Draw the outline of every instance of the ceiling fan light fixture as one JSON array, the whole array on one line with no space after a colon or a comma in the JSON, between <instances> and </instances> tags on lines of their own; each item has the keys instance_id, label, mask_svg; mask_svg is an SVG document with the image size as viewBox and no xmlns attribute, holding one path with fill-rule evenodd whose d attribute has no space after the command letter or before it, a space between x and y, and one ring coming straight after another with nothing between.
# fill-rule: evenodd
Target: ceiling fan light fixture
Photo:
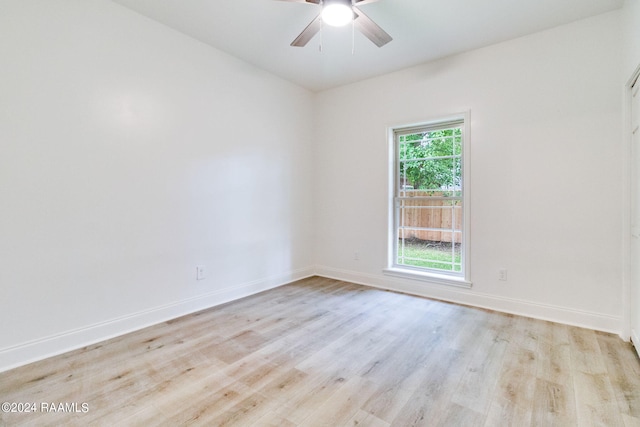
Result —
<instances>
[{"instance_id":1,"label":"ceiling fan light fixture","mask_svg":"<svg viewBox=\"0 0 640 427\"><path fill-rule=\"evenodd\" d=\"M321 11L293 41L290 46L301 47L305 46L316 34L321 32L324 24L331 26L343 26L348 24L352 24L352 41L356 29L377 46L382 47L391 41L392 37L360 10L358 6L378 1L376 0L280 0L291 2L313 4L321 7Z\"/></svg>"},{"instance_id":2,"label":"ceiling fan light fixture","mask_svg":"<svg viewBox=\"0 0 640 427\"><path fill-rule=\"evenodd\" d=\"M354 15L351 6L344 3L338 2L333 2L324 5L322 11L322 19L324 23L328 25L337 27L344 26L352 22Z\"/></svg>"}]
</instances>

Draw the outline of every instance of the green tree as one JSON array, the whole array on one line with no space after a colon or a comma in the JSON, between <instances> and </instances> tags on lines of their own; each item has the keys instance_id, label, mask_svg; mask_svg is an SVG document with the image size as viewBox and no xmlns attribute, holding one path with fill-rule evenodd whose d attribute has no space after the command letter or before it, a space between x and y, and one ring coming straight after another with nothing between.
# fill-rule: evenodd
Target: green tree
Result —
<instances>
[{"instance_id":1,"label":"green tree","mask_svg":"<svg viewBox=\"0 0 640 427\"><path fill-rule=\"evenodd\" d=\"M461 149L462 137L460 128L455 128L400 136L400 175L402 179L401 185L410 186L417 190L453 190L461 186Z\"/></svg>"}]
</instances>

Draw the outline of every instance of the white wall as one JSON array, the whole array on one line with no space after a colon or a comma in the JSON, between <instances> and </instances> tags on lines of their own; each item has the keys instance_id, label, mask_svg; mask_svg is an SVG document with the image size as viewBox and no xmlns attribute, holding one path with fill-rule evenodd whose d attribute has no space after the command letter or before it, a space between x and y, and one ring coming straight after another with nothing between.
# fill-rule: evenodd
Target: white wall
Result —
<instances>
[{"instance_id":1,"label":"white wall","mask_svg":"<svg viewBox=\"0 0 640 427\"><path fill-rule=\"evenodd\" d=\"M0 371L6 368L302 277L312 273L311 219L311 155L313 94L105 0L18 0L0 2ZM195 265L206 265L207 280L195 281Z\"/></svg>"},{"instance_id":2,"label":"white wall","mask_svg":"<svg viewBox=\"0 0 640 427\"><path fill-rule=\"evenodd\" d=\"M640 66L640 0L627 0L623 7L625 43L623 73L621 81L627 91L625 98L626 107L631 111L627 87L630 79L638 70ZM630 246L630 275L627 279L630 285L628 307L630 324L629 333L640 355L640 260L638 260L638 242L628 235L628 229L626 239L631 239ZM633 152L629 146L630 138L631 123L636 121L639 113L635 111L636 117L635 121L629 117L624 126L625 134L623 140L623 146L631 153ZM631 185L631 189L640 190L640 184ZM640 195L635 195L635 200L640 199ZM637 171L632 175L639 176Z\"/></svg>"},{"instance_id":3,"label":"white wall","mask_svg":"<svg viewBox=\"0 0 640 427\"><path fill-rule=\"evenodd\" d=\"M620 333L622 320L621 211L623 204L622 180L621 115L619 74L622 48L621 13L617 11L536 34L322 93L318 97L319 132L315 155L320 166L316 174L317 259L319 271L324 275ZM388 152L387 127L414 123L470 110L471 122L471 291L384 276L387 253ZM508 282L498 282L498 268L508 268ZM353 252L358 250L360 259L354 260Z\"/></svg>"},{"instance_id":4,"label":"white wall","mask_svg":"<svg viewBox=\"0 0 640 427\"><path fill-rule=\"evenodd\" d=\"M640 0L626 0L623 7L622 11L624 18L624 32L625 50L623 72L623 78L628 79L640 64Z\"/></svg>"}]
</instances>

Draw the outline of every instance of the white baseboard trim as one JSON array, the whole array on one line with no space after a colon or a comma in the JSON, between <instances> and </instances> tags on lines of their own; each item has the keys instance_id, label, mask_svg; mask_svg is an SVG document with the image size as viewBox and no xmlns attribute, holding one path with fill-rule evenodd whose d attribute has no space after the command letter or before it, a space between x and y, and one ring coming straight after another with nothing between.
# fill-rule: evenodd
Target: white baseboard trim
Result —
<instances>
[{"instance_id":1,"label":"white baseboard trim","mask_svg":"<svg viewBox=\"0 0 640 427\"><path fill-rule=\"evenodd\" d=\"M191 298L116 318L102 322L34 340L14 346L0 349L0 372L11 369L93 344L151 326L163 322L245 297L314 275L314 268L305 268L280 275L254 281L218 290Z\"/></svg>"},{"instance_id":2,"label":"white baseboard trim","mask_svg":"<svg viewBox=\"0 0 640 427\"><path fill-rule=\"evenodd\" d=\"M639 358L640 356L640 338L638 335L638 331L632 328L631 333L631 341L638 355Z\"/></svg>"},{"instance_id":3,"label":"white baseboard trim","mask_svg":"<svg viewBox=\"0 0 640 427\"><path fill-rule=\"evenodd\" d=\"M468 289L450 286L436 285L410 280L406 280L385 276L381 272L380 276L322 266L316 266L316 275L383 289L395 291L497 311L522 316L617 334L621 336L622 330L622 321L621 317L532 302L516 299L481 293Z\"/></svg>"}]
</instances>

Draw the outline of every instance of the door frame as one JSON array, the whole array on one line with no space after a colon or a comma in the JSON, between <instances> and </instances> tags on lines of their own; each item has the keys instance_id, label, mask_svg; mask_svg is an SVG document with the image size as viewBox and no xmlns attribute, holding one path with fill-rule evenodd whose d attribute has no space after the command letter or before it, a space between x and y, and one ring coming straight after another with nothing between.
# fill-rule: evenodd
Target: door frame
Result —
<instances>
[{"instance_id":1,"label":"door frame","mask_svg":"<svg viewBox=\"0 0 640 427\"><path fill-rule=\"evenodd\" d=\"M632 334L632 317L636 310L640 310L640 307L632 307L631 302L633 294L631 279L632 264L631 251L631 209L634 196L631 192L634 188L632 182L633 176L632 155L633 151L632 118L632 92L634 83L640 84L640 63L625 84L623 102L623 151L626 155L622 165L623 179L622 187L624 196L622 214L622 244L623 248L622 255L622 282L623 287L622 304L623 308L621 337L626 341L632 341L640 357L640 336ZM635 331L637 335L640 331Z\"/></svg>"}]
</instances>

